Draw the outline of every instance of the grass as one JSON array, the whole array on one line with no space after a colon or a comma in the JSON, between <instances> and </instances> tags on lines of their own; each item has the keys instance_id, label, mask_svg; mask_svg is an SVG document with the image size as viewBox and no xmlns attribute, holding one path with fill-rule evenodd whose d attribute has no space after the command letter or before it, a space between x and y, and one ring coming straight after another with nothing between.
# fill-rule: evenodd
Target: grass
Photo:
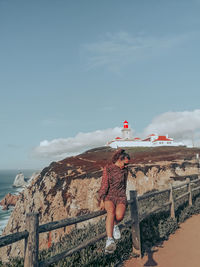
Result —
<instances>
[{"instance_id":1,"label":"grass","mask_svg":"<svg viewBox=\"0 0 200 267\"><path fill-rule=\"evenodd\" d=\"M183 203L176 211L176 219L170 218L169 211L165 211L151 215L140 223L142 254L147 253L154 246L161 243L168 238L170 234L174 233L181 223L194 214L200 214L200 196L193 197L193 206L188 206L188 203ZM119 266L125 260L133 256L132 251L132 237L131 228L130 226L125 229L123 229L121 235L122 235L121 239L117 241L117 249L112 255L105 255L104 251L105 245L105 239L87 247L79 252L74 253L73 255L62 260L55 264L52 264L51 267L70 267L75 266L88 267L112 266L110 267ZM58 243L53 244L50 249L40 251L39 256L39 260L44 260L65 250L75 247L83 242L96 236L105 231L105 217L95 224L89 224L81 229L74 229L71 233L67 235ZM9 260L11 261L7 264L0 263L0 267L19 267L23 266L23 259L19 258ZM128 207L126 215L122 223L130 217L130 211Z\"/></svg>"}]
</instances>

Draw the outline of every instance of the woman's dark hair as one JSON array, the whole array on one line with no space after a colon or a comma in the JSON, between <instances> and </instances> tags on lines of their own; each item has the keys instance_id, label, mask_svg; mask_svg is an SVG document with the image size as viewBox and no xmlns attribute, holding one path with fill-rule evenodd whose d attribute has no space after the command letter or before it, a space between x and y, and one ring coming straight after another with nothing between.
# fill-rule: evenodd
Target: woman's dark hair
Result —
<instances>
[{"instance_id":1,"label":"woman's dark hair","mask_svg":"<svg viewBox=\"0 0 200 267\"><path fill-rule=\"evenodd\" d=\"M120 149L116 151L112 158L112 163L115 163L118 159L123 160L126 158L128 158L130 161L130 157L129 154L126 153L124 149Z\"/></svg>"}]
</instances>

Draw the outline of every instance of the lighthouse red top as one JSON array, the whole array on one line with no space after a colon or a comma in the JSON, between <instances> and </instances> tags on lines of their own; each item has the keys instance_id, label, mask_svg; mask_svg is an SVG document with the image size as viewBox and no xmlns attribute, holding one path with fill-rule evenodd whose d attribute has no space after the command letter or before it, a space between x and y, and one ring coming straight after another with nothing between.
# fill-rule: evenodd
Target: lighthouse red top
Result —
<instances>
[{"instance_id":1,"label":"lighthouse red top","mask_svg":"<svg viewBox=\"0 0 200 267\"><path fill-rule=\"evenodd\" d=\"M124 128L128 128L128 123L126 119L124 122Z\"/></svg>"}]
</instances>

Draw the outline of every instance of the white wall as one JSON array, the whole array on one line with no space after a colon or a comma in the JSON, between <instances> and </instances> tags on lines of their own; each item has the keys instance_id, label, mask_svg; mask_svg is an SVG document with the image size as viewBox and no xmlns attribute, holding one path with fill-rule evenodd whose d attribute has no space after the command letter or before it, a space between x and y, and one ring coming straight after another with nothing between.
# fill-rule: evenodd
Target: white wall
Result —
<instances>
[{"instance_id":1,"label":"white wall","mask_svg":"<svg viewBox=\"0 0 200 267\"><path fill-rule=\"evenodd\" d=\"M109 146L113 148L124 147L146 147L163 146L184 146L184 144L182 143L177 143L172 141L172 143L168 144L167 145L167 141L160 141L164 143L162 144L160 144L158 140L158 142L151 143L153 142L147 141L115 141L113 142L112 142Z\"/></svg>"},{"instance_id":2,"label":"white wall","mask_svg":"<svg viewBox=\"0 0 200 267\"><path fill-rule=\"evenodd\" d=\"M124 147L151 147L152 145L152 143L148 141L116 141L112 142L109 146L113 147L111 148Z\"/></svg>"}]
</instances>

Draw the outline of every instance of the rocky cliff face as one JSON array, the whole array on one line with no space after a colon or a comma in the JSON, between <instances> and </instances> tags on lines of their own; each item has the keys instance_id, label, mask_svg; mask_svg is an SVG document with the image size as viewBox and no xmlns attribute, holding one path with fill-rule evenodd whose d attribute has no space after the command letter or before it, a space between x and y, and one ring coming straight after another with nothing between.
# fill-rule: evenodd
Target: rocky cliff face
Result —
<instances>
[{"instance_id":1,"label":"rocky cliff face","mask_svg":"<svg viewBox=\"0 0 200 267\"><path fill-rule=\"evenodd\" d=\"M106 146L101 148L93 149L86 152L75 157L70 157L58 162L53 162L31 181L31 183L21 194L11 215L7 225L4 230L3 235L25 230L25 218L27 213L32 212L39 212L39 220L40 224L77 216L93 211L99 210L97 194L101 184L101 177L103 168L110 160L115 150ZM195 158L196 154L200 152L200 150L184 148L166 147L167 148L130 149L126 149L131 157L131 164L129 168L129 172L127 188L127 196L129 200L129 190L137 190L139 195L151 190L167 188L171 182L180 183L187 175L197 174L199 170L199 166ZM5 247L0 249L0 255L3 260L7 260L9 256L22 256L24 249L24 241L14 243L12 246ZM71 226L57 230L51 232L51 238L53 242L58 242L64 234L69 233L74 226ZM40 234L40 248L47 248L48 245L49 233ZM84 222L77 225L77 227L81 227L88 222ZM96 218L91 221L96 222L100 218ZM179 179L170 177L177 177L178 175Z\"/></svg>"},{"instance_id":2,"label":"rocky cliff face","mask_svg":"<svg viewBox=\"0 0 200 267\"><path fill-rule=\"evenodd\" d=\"M24 174L22 173L17 174L14 181L13 186L14 187L24 187L29 185L33 179L34 179L39 176L40 172L34 172L31 176L30 178L25 178Z\"/></svg>"},{"instance_id":3,"label":"rocky cliff face","mask_svg":"<svg viewBox=\"0 0 200 267\"><path fill-rule=\"evenodd\" d=\"M1 205L3 210L8 210L9 208L9 206L15 206L17 202L18 198L19 200L19 195L13 195L9 193L0 201L0 205Z\"/></svg>"},{"instance_id":4,"label":"rocky cliff face","mask_svg":"<svg viewBox=\"0 0 200 267\"><path fill-rule=\"evenodd\" d=\"M20 173L16 175L13 185L13 187L23 187L27 185L28 184L25 178L23 173Z\"/></svg>"}]
</instances>

